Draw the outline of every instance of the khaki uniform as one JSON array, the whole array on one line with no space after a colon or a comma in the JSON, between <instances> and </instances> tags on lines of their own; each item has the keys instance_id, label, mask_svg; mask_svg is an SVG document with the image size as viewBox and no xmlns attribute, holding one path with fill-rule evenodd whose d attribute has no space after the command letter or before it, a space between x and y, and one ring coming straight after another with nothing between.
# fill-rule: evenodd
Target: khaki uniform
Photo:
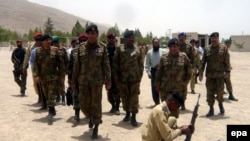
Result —
<instances>
[{"instance_id":1,"label":"khaki uniform","mask_svg":"<svg viewBox=\"0 0 250 141\"><path fill-rule=\"evenodd\" d=\"M142 53L136 45L134 45L130 47L126 45L122 45L116 49L116 51L113 62L113 69L114 79L115 81L119 81L119 85L118 86L120 90L120 94L124 111L133 113L134 114L138 113L138 105L139 101L138 97L140 90L140 84L143 72L144 66L143 64L144 62Z\"/></svg>"},{"instance_id":2,"label":"khaki uniform","mask_svg":"<svg viewBox=\"0 0 250 141\"><path fill-rule=\"evenodd\" d=\"M229 73L228 77L224 78L224 83L225 81L226 88L228 92L228 93L232 93L233 91L231 80L231 78L229 77L231 77ZM230 71L232 68L231 63L230 65ZM230 53L228 53L229 57L230 60Z\"/></svg>"},{"instance_id":3,"label":"khaki uniform","mask_svg":"<svg viewBox=\"0 0 250 141\"><path fill-rule=\"evenodd\" d=\"M74 65L72 80L73 84L79 83L79 96L80 106L82 111L87 117L91 118L91 120L93 124L97 124L102 123L102 102L101 104L102 96L102 90L103 84L111 84L111 73L108 56L107 57L106 49L105 45L98 42L97 44L91 45L86 42L81 44L79 48L79 56L76 57Z\"/></svg>"},{"instance_id":4,"label":"khaki uniform","mask_svg":"<svg viewBox=\"0 0 250 141\"><path fill-rule=\"evenodd\" d=\"M170 112L168 107L165 102L164 102L154 107L147 120L144 124L142 128L142 140L145 141L159 141L163 139L166 141L171 141L181 135L181 131L180 129L176 129L176 118L170 116Z\"/></svg>"},{"instance_id":5,"label":"khaki uniform","mask_svg":"<svg viewBox=\"0 0 250 141\"><path fill-rule=\"evenodd\" d=\"M43 92L47 100L47 105L48 107L52 107L55 106L54 98L57 93L58 81L58 79L62 72L61 69L61 64L58 51L58 48L56 47L51 46L50 49L45 49L42 47L37 49L33 66L33 71L34 71L33 75L34 77L38 77L40 78Z\"/></svg>"},{"instance_id":6,"label":"khaki uniform","mask_svg":"<svg viewBox=\"0 0 250 141\"><path fill-rule=\"evenodd\" d=\"M191 76L190 86L191 90L194 90L195 88L195 78L196 74L194 74L195 71L195 73L199 70L200 66L200 56L198 50L199 49L194 48L193 52L194 56L194 61L192 66L192 70L193 72Z\"/></svg>"},{"instance_id":7,"label":"khaki uniform","mask_svg":"<svg viewBox=\"0 0 250 141\"><path fill-rule=\"evenodd\" d=\"M186 99L185 95L185 91L188 83L190 79L192 71L191 65L188 58L185 53L179 52L179 56L173 56L168 53L164 54L161 58L156 74L155 83L156 86L160 86L160 93L161 101L165 101L169 94L170 94L174 91L180 92L184 97L184 99ZM179 114L178 110L177 113L173 114L177 119L179 115Z\"/></svg>"},{"instance_id":8,"label":"khaki uniform","mask_svg":"<svg viewBox=\"0 0 250 141\"><path fill-rule=\"evenodd\" d=\"M200 77L202 77L206 65L207 65L206 70L206 79L207 97L207 101L209 106L213 106L215 99L215 95L217 95L216 98L220 104L221 103L223 102L224 84L224 75L226 74L230 74L230 65L229 54L226 46L221 44L220 44L216 46L211 46L211 45L205 48L204 53L204 55L202 61L202 65L199 72Z\"/></svg>"}]
</instances>

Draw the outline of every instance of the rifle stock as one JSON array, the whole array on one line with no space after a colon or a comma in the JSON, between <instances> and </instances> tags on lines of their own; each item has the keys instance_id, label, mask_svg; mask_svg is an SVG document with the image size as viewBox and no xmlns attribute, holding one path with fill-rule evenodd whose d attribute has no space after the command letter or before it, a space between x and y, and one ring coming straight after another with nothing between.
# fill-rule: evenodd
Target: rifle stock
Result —
<instances>
[{"instance_id":1,"label":"rifle stock","mask_svg":"<svg viewBox=\"0 0 250 141\"><path fill-rule=\"evenodd\" d=\"M191 124L190 122L191 128L190 126L191 130L186 136L186 137L185 141L191 141L191 138L195 128L194 129L195 125L195 122L198 115L198 111L199 105L200 94L199 93L197 102L194 108L193 114L191 120Z\"/></svg>"}]
</instances>

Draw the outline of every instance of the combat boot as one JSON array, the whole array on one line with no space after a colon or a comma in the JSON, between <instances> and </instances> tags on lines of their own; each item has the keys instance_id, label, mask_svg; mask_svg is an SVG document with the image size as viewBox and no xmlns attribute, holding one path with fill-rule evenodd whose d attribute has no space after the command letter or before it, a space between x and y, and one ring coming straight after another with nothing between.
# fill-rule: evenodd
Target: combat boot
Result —
<instances>
[{"instance_id":1,"label":"combat boot","mask_svg":"<svg viewBox=\"0 0 250 141\"><path fill-rule=\"evenodd\" d=\"M21 88L20 92L21 94L21 96L25 96L25 88Z\"/></svg>"},{"instance_id":2,"label":"combat boot","mask_svg":"<svg viewBox=\"0 0 250 141\"><path fill-rule=\"evenodd\" d=\"M219 103L219 105L220 113L223 114L225 113L225 111L222 103Z\"/></svg>"},{"instance_id":3,"label":"combat boot","mask_svg":"<svg viewBox=\"0 0 250 141\"><path fill-rule=\"evenodd\" d=\"M75 115L74 120L78 122L80 121L80 108L76 108L75 111Z\"/></svg>"},{"instance_id":4,"label":"combat boot","mask_svg":"<svg viewBox=\"0 0 250 141\"><path fill-rule=\"evenodd\" d=\"M234 101L238 101L238 99L234 97L232 92L229 92L229 96L228 99Z\"/></svg>"},{"instance_id":5,"label":"combat boot","mask_svg":"<svg viewBox=\"0 0 250 141\"><path fill-rule=\"evenodd\" d=\"M92 122L91 117L89 120L89 125L88 123L89 128L93 128L94 124Z\"/></svg>"},{"instance_id":6,"label":"combat boot","mask_svg":"<svg viewBox=\"0 0 250 141\"><path fill-rule=\"evenodd\" d=\"M126 122L130 120L130 112L126 112L126 114L123 120L123 122Z\"/></svg>"},{"instance_id":7,"label":"combat boot","mask_svg":"<svg viewBox=\"0 0 250 141\"><path fill-rule=\"evenodd\" d=\"M209 117L214 115L214 110L213 106L210 106L209 112L206 114L206 117Z\"/></svg>"},{"instance_id":8,"label":"combat boot","mask_svg":"<svg viewBox=\"0 0 250 141\"><path fill-rule=\"evenodd\" d=\"M138 124L136 120L136 114L134 113L132 113L131 121L131 125L135 127L139 125Z\"/></svg>"},{"instance_id":9,"label":"combat boot","mask_svg":"<svg viewBox=\"0 0 250 141\"><path fill-rule=\"evenodd\" d=\"M48 116L50 118L54 118L52 117L56 115L55 107L49 107L49 111Z\"/></svg>"},{"instance_id":10,"label":"combat boot","mask_svg":"<svg viewBox=\"0 0 250 141\"><path fill-rule=\"evenodd\" d=\"M62 104L65 105L65 96L63 94L62 99Z\"/></svg>"},{"instance_id":11,"label":"combat boot","mask_svg":"<svg viewBox=\"0 0 250 141\"><path fill-rule=\"evenodd\" d=\"M98 128L99 124L95 124L92 134L91 139L92 137L92 141L93 140L98 138Z\"/></svg>"},{"instance_id":12,"label":"combat boot","mask_svg":"<svg viewBox=\"0 0 250 141\"><path fill-rule=\"evenodd\" d=\"M186 110L185 104L184 102L182 106L181 104L181 110Z\"/></svg>"},{"instance_id":13,"label":"combat boot","mask_svg":"<svg viewBox=\"0 0 250 141\"><path fill-rule=\"evenodd\" d=\"M116 115L120 115L120 114L119 108L120 102L116 102L115 109L115 113Z\"/></svg>"},{"instance_id":14,"label":"combat boot","mask_svg":"<svg viewBox=\"0 0 250 141\"><path fill-rule=\"evenodd\" d=\"M112 106L110 111L108 112L112 113L115 113L116 109L115 108L115 103L113 102L111 102L111 106Z\"/></svg>"}]
</instances>

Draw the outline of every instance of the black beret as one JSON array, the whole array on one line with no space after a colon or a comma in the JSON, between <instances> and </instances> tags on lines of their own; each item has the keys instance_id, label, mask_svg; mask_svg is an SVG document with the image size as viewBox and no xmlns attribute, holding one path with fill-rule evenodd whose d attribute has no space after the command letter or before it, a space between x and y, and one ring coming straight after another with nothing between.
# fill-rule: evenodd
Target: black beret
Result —
<instances>
[{"instance_id":1,"label":"black beret","mask_svg":"<svg viewBox=\"0 0 250 141\"><path fill-rule=\"evenodd\" d=\"M108 33L107 36L108 39L114 39L115 37L114 33Z\"/></svg>"},{"instance_id":2,"label":"black beret","mask_svg":"<svg viewBox=\"0 0 250 141\"><path fill-rule=\"evenodd\" d=\"M182 95L178 92L172 92L172 97L177 101L178 101L180 105L183 105L184 103L184 99Z\"/></svg>"},{"instance_id":3,"label":"black beret","mask_svg":"<svg viewBox=\"0 0 250 141\"><path fill-rule=\"evenodd\" d=\"M181 36L186 36L186 33L184 32L180 32L178 35L178 37Z\"/></svg>"},{"instance_id":4,"label":"black beret","mask_svg":"<svg viewBox=\"0 0 250 141\"><path fill-rule=\"evenodd\" d=\"M169 40L167 45L168 45L169 48L171 45L176 45L174 44L178 45L178 40L175 38L173 38Z\"/></svg>"},{"instance_id":5,"label":"black beret","mask_svg":"<svg viewBox=\"0 0 250 141\"><path fill-rule=\"evenodd\" d=\"M191 43L195 43L196 42L195 39L191 39L190 42Z\"/></svg>"},{"instance_id":6,"label":"black beret","mask_svg":"<svg viewBox=\"0 0 250 141\"><path fill-rule=\"evenodd\" d=\"M131 36L132 35L134 35L134 31L132 30L127 30L124 34L124 38L127 38Z\"/></svg>"},{"instance_id":7,"label":"black beret","mask_svg":"<svg viewBox=\"0 0 250 141\"><path fill-rule=\"evenodd\" d=\"M45 34L41 37L41 41L43 41L47 39L52 39L52 38L49 34Z\"/></svg>"},{"instance_id":8,"label":"black beret","mask_svg":"<svg viewBox=\"0 0 250 141\"><path fill-rule=\"evenodd\" d=\"M82 33L82 34L79 35L78 38L79 41L86 41L88 37L87 36L87 35Z\"/></svg>"},{"instance_id":9,"label":"black beret","mask_svg":"<svg viewBox=\"0 0 250 141\"><path fill-rule=\"evenodd\" d=\"M215 32L211 33L210 37L219 37L219 33L218 32Z\"/></svg>"},{"instance_id":10,"label":"black beret","mask_svg":"<svg viewBox=\"0 0 250 141\"><path fill-rule=\"evenodd\" d=\"M90 24L86 29L86 33L90 32L91 31L96 31L98 34L98 29L97 25L93 24Z\"/></svg>"}]
</instances>

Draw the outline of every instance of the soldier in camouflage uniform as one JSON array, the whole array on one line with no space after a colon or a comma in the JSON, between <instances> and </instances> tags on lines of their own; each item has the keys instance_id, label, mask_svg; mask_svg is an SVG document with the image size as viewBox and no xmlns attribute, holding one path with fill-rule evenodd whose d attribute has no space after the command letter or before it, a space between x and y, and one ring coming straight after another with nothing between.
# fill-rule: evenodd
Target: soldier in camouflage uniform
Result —
<instances>
[{"instance_id":1,"label":"soldier in camouflage uniform","mask_svg":"<svg viewBox=\"0 0 250 141\"><path fill-rule=\"evenodd\" d=\"M56 98L56 102L60 102L60 96L62 96L62 103L65 104L65 76L67 72L68 59L67 55L66 48L60 45L59 38L60 37L54 36L53 36L52 40L52 44L53 46L58 48L58 51L61 64L62 62L61 67L62 67L60 71L61 71L58 81L59 86L58 87L58 93Z\"/></svg>"},{"instance_id":2,"label":"soldier in camouflage uniform","mask_svg":"<svg viewBox=\"0 0 250 141\"><path fill-rule=\"evenodd\" d=\"M226 46L222 44L219 43L219 32L215 32L210 35L211 43L208 47L206 47L204 51L204 55L202 61L202 65L199 72L199 78L201 82L203 78L203 73L206 65L206 79L207 97L207 101L210 108L210 109L206 116L209 117L214 115L214 110L213 106L216 98L218 100L220 112L223 115L225 111L223 106L223 102L224 78L227 78L230 74L230 62L228 50Z\"/></svg>"},{"instance_id":3,"label":"soldier in camouflage uniform","mask_svg":"<svg viewBox=\"0 0 250 141\"><path fill-rule=\"evenodd\" d=\"M80 84L79 85L79 96L80 106L82 111L89 120L89 128L94 127L92 135L92 139L96 139L98 136L98 127L102 122L102 88L104 83L106 88L106 89L110 89L111 85L111 73L108 56L107 57L106 49L105 45L98 42L98 36L99 34L97 26L92 24L86 28L86 32L88 36L88 40L80 45L78 54L75 60L72 79L72 88L74 92L76 88L76 83Z\"/></svg>"},{"instance_id":4,"label":"soldier in camouflage uniform","mask_svg":"<svg viewBox=\"0 0 250 141\"><path fill-rule=\"evenodd\" d=\"M195 94L195 90L194 92L195 86L195 79L198 69L199 71L200 65L200 56L197 48L195 48L195 40L193 39L191 40L190 41L190 45L191 43L193 50L192 48L193 52L194 60L192 67L192 72L190 84L191 92L193 94Z\"/></svg>"},{"instance_id":5,"label":"soldier in camouflage uniform","mask_svg":"<svg viewBox=\"0 0 250 141\"><path fill-rule=\"evenodd\" d=\"M227 92L228 90L229 95L228 99L234 101L238 101L238 99L233 96L233 92L232 85L230 77L230 73L228 76L228 78L227 76L224 80L226 86ZM224 40L226 41L224 42L228 49L229 50L231 46L231 40L230 39L226 39L228 40ZM230 65L230 69L232 69L231 63ZM230 60L230 55L229 58Z\"/></svg>"},{"instance_id":6,"label":"soldier in camouflage uniform","mask_svg":"<svg viewBox=\"0 0 250 141\"><path fill-rule=\"evenodd\" d=\"M169 52L167 53L162 55L160 62L157 69L155 81L156 88L159 93L160 91L161 101L164 101L174 90L174 92L178 92L184 95L184 90L185 90L190 79L192 70L191 65L188 58L186 54L180 51L179 52L178 39L174 38L168 41ZM172 111L171 116L175 116L177 119L179 116L179 110L175 111L177 112L173 112Z\"/></svg>"},{"instance_id":7,"label":"soldier in camouflage uniform","mask_svg":"<svg viewBox=\"0 0 250 141\"><path fill-rule=\"evenodd\" d=\"M116 83L117 86L119 87L123 108L126 113L125 117L122 121L126 122L130 120L132 126L137 126L138 124L136 120L136 115L138 112L138 105L139 101L138 96L139 94L140 84L143 72L144 64L143 56L139 49L139 47L134 44L134 31L129 30L124 33L125 43L117 48L116 51L113 62L113 69L114 79ZM131 118L131 114L132 112L132 116Z\"/></svg>"},{"instance_id":8,"label":"soldier in camouflage uniform","mask_svg":"<svg viewBox=\"0 0 250 141\"><path fill-rule=\"evenodd\" d=\"M58 48L50 45L51 43L51 38L48 34L44 34L42 38L42 47L37 49L36 51L35 58L33 66L33 71L34 71L33 75L36 79L36 83L41 83L42 87L42 89L47 100L47 105L49 109L48 117L51 118L56 115L55 104L54 99L55 101L55 96L57 93L57 89L59 76L61 76L60 72L61 68L61 64L59 56Z\"/></svg>"},{"instance_id":9,"label":"soldier in camouflage uniform","mask_svg":"<svg viewBox=\"0 0 250 141\"><path fill-rule=\"evenodd\" d=\"M179 48L180 51L185 53L188 57L190 61L191 65L193 65L195 57L194 59L194 55L193 52L194 48L188 43L186 43L186 33L182 32L181 32L178 34ZM184 100L186 100L187 94L187 84L183 92L181 93L185 94L182 96L184 96ZM185 110L186 109L185 105L185 101L184 103L181 107L181 110Z\"/></svg>"},{"instance_id":10,"label":"soldier in camouflage uniform","mask_svg":"<svg viewBox=\"0 0 250 141\"><path fill-rule=\"evenodd\" d=\"M16 41L17 47L12 53L11 59L13 64L14 64L14 68L13 73L15 82L17 83L20 88L21 97L22 96L26 95L25 94L26 87L27 73L23 73L22 70L23 62L25 57L26 51L22 46L22 40L19 39Z\"/></svg>"}]
</instances>

